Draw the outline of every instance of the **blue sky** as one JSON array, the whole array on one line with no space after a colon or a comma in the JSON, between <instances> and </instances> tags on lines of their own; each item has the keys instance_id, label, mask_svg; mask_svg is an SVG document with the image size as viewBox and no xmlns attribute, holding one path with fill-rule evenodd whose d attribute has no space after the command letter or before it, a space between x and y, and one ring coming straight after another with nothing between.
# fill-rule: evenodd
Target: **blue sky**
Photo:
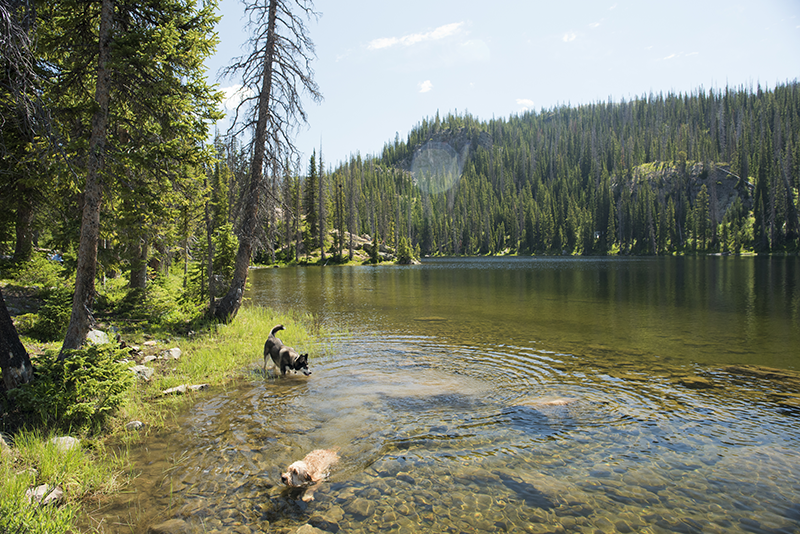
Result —
<instances>
[{"instance_id":1,"label":"blue sky","mask_svg":"<svg viewBox=\"0 0 800 534\"><path fill-rule=\"evenodd\" d=\"M327 167L349 158L350 154L377 154L398 132L402 139L425 117L465 111L483 120L566 104L575 105L635 98L653 92L692 92L699 88L773 87L778 83L800 78L800 0L658 1L640 0L560 1L512 1L478 2L467 0L342 1L318 0L314 4L321 17L308 22L309 33L316 46L315 78L324 97L322 104L306 103L309 124L296 138L306 166L312 150L322 148ZM215 78L232 57L240 55L246 38L241 0L220 0L219 44L217 54L207 62L210 77L222 88L235 87L237 80Z\"/></svg>"}]
</instances>

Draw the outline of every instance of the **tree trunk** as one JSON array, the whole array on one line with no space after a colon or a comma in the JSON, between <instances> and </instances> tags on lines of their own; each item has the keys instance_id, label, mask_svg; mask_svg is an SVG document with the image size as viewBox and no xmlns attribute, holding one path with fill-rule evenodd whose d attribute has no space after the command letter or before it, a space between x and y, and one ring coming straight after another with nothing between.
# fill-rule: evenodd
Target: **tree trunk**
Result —
<instances>
[{"instance_id":1,"label":"tree trunk","mask_svg":"<svg viewBox=\"0 0 800 534\"><path fill-rule=\"evenodd\" d=\"M213 232L213 225L209 208L209 199L207 196L204 205L204 219L206 230L206 248L207 252L206 257L206 283L208 291L209 305L209 310L213 311L215 306L215 296L212 290L211 282L213 274L213 259L214 255ZM207 187L207 181L204 181L204 186Z\"/></svg>"},{"instance_id":2,"label":"tree trunk","mask_svg":"<svg viewBox=\"0 0 800 534\"><path fill-rule=\"evenodd\" d=\"M324 264L326 258L325 251L325 246L326 222L324 190L324 178L323 163L322 150L320 146L319 168L318 175L318 218L319 240L321 260Z\"/></svg>"},{"instance_id":3,"label":"tree trunk","mask_svg":"<svg viewBox=\"0 0 800 534\"><path fill-rule=\"evenodd\" d=\"M19 338L0 290L0 371L2 371L3 383L6 390L10 390L30 381L33 375L33 370L29 356Z\"/></svg>"},{"instance_id":4,"label":"tree trunk","mask_svg":"<svg viewBox=\"0 0 800 534\"><path fill-rule=\"evenodd\" d=\"M269 7L266 50L264 60L262 81L258 104L258 114L254 141L253 158L250 171L250 178L247 188L241 233L234 266L233 279L230 288L224 297L217 302L213 310L213 316L219 321L228 322L235 318L241 305L258 224L258 210L263 177L263 170L266 148L268 119L270 111L269 106L271 98L272 76L272 68L275 52L275 27L277 15L278 0L270 0Z\"/></svg>"},{"instance_id":5,"label":"tree trunk","mask_svg":"<svg viewBox=\"0 0 800 534\"><path fill-rule=\"evenodd\" d=\"M80 348L85 340L93 319L91 313L95 295L95 280L102 194L100 182L100 175L103 169L108 117L110 85L110 74L108 67L111 55L111 33L114 11L114 0L102 0L99 36L99 54L95 97L98 107L93 116L89 150L88 167L85 187L80 239L77 262L76 281L71 317L59 359L63 359L67 356L65 351Z\"/></svg>"},{"instance_id":6,"label":"tree trunk","mask_svg":"<svg viewBox=\"0 0 800 534\"><path fill-rule=\"evenodd\" d=\"M19 201L16 208L16 237L14 259L17 262L27 261L31 259L33 251L33 239L32 224L34 211L31 199L32 190L23 186L18 184L17 188Z\"/></svg>"},{"instance_id":7,"label":"tree trunk","mask_svg":"<svg viewBox=\"0 0 800 534\"><path fill-rule=\"evenodd\" d=\"M146 288L148 263L147 262L149 251L149 246L146 240L141 239L136 246L131 263L129 289L140 289L144 290Z\"/></svg>"}]
</instances>

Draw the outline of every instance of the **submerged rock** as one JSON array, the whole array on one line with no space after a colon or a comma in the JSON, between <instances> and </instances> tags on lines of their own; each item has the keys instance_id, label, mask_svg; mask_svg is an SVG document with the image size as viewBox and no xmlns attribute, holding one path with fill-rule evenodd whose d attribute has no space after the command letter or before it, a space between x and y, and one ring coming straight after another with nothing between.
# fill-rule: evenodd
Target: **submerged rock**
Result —
<instances>
[{"instance_id":1,"label":"submerged rock","mask_svg":"<svg viewBox=\"0 0 800 534\"><path fill-rule=\"evenodd\" d=\"M565 406L575 402L579 399L568 397L539 397L537 398L528 398L514 403L513 406L528 407L532 408L554 406Z\"/></svg>"},{"instance_id":2,"label":"submerged rock","mask_svg":"<svg viewBox=\"0 0 800 534\"><path fill-rule=\"evenodd\" d=\"M345 510L349 513L356 516L364 518L370 517L374 511L373 503L365 498L358 497L345 506Z\"/></svg>"},{"instance_id":3,"label":"submerged rock","mask_svg":"<svg viewBox=\"0 0 800 534\"><path fill-rule=\"evenodd\" d=\"M171 519L169 520L154 526L149 527L147 531L148 534L181 534L189 531L188 526L184 520L178 519Z\"/></svg>"},{"instance_id":4,"label":"submerged rock","mask_svg":"<svg viewBox=\"0 0 800 534\"><path fill-rule=\"evenodd\" d=\"M716 387L715 383L711 380L703 377L695 376L685 376L678 379L678 383L688 388L695 389L707 389Z\"/></svg>"}]
</instances>

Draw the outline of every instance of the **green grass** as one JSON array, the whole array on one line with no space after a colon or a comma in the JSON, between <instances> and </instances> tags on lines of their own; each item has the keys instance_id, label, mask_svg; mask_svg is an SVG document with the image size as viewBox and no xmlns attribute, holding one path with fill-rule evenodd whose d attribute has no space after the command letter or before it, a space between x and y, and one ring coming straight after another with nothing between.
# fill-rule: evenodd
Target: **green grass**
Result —
<instances>
[{"instance_id":1,"label":"green grass","mask_svg":"<svg viewBox=\"0 0 800 534\"><path fill-rule=\"evenodd\" d=\"M112 424L114 431L124 441L136 441L122 429L127 422L137 419L145 424L144 436L151 431L163 428L170 423L175 414L192 401L196 394L161 396L162 390L184 384L207 384L211 387L225 386L244 374L262 370L263 363L263 345L271 329L278 324L283 324L286 329L279 334L285 343L305 352L311 352L316 355L324 353L324 347L319 341L323 333L314 325L313 316L305 314L279 314L268 308L251 306L242 308L230 324L216 324L192 338L175 338L160 342L159 351L178 346L182 352L181 358L175 361L147 363L157 371L149 383L140 383L131 391Z\"/></svg>"},{"instance_id":2,"label":"green grass","mask_svg":"<svg viewBox=\"0 0 800 534\"><path fill-rule=\"evenodd\" d=\"M283 341L299 350L317 355L324 354L323 334L310 314L287 314L256 306L244 306L230 324L212 324L190 337L169 337L159 340L158 351L178 346L183 352L179 360L150 362L156 373L150 382L138 382L126 391L117 411L107 419L101 429L85 429L81 436L83 447L61 454L50 441L53 435L49 429L29 429L16 432L12 451L0 456L0 532L45 533L79 532L77 525L85 517L84 506L97 498L120 491L134 474L133 466L129 465L127 451L142 442L152 432L169 428L180 412L205 392L163 396L164 389L182 384L208 384L212 389L226 387L243 376L253 377L262 371L263 359L263 344L273 326L283 324L285 329L280 336ZM24 491L41 484L55 484L63 489L65 502L60 506L29 505ZM133 420L140 420L146 425L139 431L125 430L125 424ZM131 337L142 337L141 332L130 332Z\"/></svg>"},{"instance_id":3,"label":"green grass","mask_svg":"<svg viewBox=\"0 0 800 534\"><path fill-rule=\"evenodd\" d=\"M66 532L76 532L75 523L81 512L82 503L102 494L118 491L126 482L122 471L127 460L106 450L101 442L89 442L65 452L61 451L51 441L52 435L45 436L36 431L24 431L16 434L13 448L0 454L0 532L19 533L43 533L54 534ZM45 484L52 487L56 486L62 489L65 501L59 505L30 503L25 493L30 488Z\"/></svg>"}]
</instances>

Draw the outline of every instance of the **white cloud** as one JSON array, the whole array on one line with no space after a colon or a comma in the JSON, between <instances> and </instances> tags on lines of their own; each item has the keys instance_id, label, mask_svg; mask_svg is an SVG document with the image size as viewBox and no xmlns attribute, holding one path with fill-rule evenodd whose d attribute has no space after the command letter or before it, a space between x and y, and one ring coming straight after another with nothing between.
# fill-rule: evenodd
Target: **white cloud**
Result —
<instances>
[{"instance_id":1,"label":"white cloud","mask_svg":"<svg viewBox=\"0 0 800 534\"><path fill-rule=\"evenodd\" d=\"M668 56L664 57L663 60L667 60L674 59L678 55L673 53Z\"/></svg>"},{"instance_id":2,"label":"white cloud","mask_svg":"<svg viewBox=\"0 0 800 534\"><path fill-rule=\"evenodd\" d=\"M424 93L428 92L432 90L432 84L430 80L425 80L427 81L421 82L417 85L420 87L420 93Z\"/></svg>"},{"instance_id":3,"label":"white cloud","mask_svg":"<svg viewBox=\"0 0 800 534\"><path fill-rule=\"evenodd\" d=\"M600 26L601 24L601 22L597 22L589 24L589 27L594 28L596 28Z\"/></svg>"},{"instance_id":4,"label":"white cloud","mask_svg":"<svg viewBox=\"0 0 800 534\"><path fill-rule=\"evenodd\" d=\"M527 99L516 99L516 101L517 105L521 106L521 110L523 111L527 111L533 108L534 104L533 100Z\"/></svg>"},{"instance_id":5,"label":"white cloud","mask_svg":"<svg viewBox=\"0 0 800 534\"><path fill-rule=\"evenodd\" d=\"M381 49L391 47L397 45L410 46L422 42L442 39L456 34L464 24L462 21L441 26L429 32L411 34L401 37L388 37L375 39L368 44L368 49L373 50Z\"/></svg>"},{"instance_id":6,"label":"white cloud","mask_svg":"<svg viewBox=\"0 0 800 534\"><path fill-rule=\"evenodd\" d=\"M568 32L563 35L562 40L565 42L570 42L575 40L577 36L574 32Z\"/></svg>"},{"instance_id":7,"label":"white cloud","mask_svg":"<svg viewBox=\"0 0 800 534\"><path fill-rule=\"evenodd\" d=\"M223 110L228 111L234 110L243 100L251 96L254 94L252 90L245 88L241 84L237 84L229 87L221 88L224 94L224 97L222 103Z\"/></svg>"}]
</instances>

